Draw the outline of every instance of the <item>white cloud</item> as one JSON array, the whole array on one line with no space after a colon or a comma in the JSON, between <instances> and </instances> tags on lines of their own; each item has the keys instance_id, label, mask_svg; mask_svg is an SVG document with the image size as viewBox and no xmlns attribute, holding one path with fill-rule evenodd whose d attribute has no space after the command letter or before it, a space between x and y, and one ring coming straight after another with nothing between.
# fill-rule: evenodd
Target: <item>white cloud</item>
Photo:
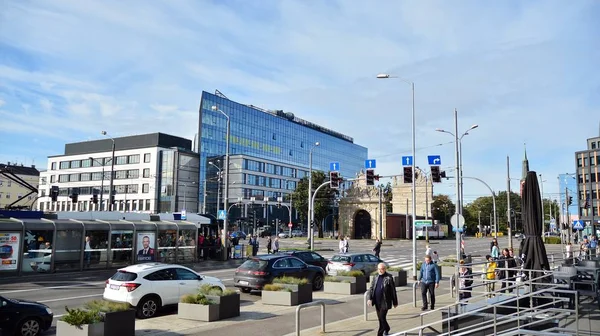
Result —
<instances>
[{"instance_id":1,"label":"white cloud","mask_svg":"<svg viewBox=\"0 0 600 336\"><path fill-rule=\"evenodd\" d=\"M282 109L354 137L356 142L369 148L370 156L378 160L378 173L398 174L400 157L411 153L411 87L398 80L375 80L376 73L389 72L415 82L417 134L417 163L425 167L427 154L442 154L445 167L453 163L452 137L433 130L453 127L453 108L459 109L460 131L475 123L481 125L463 140L465 174L482 177L499 190L505 187L505 155L511 155L515 174L520 174L523 141L528 144L532 167L549 176L574 169L573 152L585 146L585 137L596 135L600 103L596 95L600 82L596 64L599 57L596 17L600 10L594 1L576 1L566 7L561 1L515 2L380 1L359 3L341 0L325 2L286 1L250 2L181 1L159 3L107 1L93 3L68 0L48 2L8 2L4 7L1 52L18 53L21 62L0 61L0 86L3 123L0 128L27 143L30 131L55 140L45 155L58 154L66 142L99 137L99 130L108 129L113 136L158 131L193 138L198 122L197 112L201 91L218 89L234 100L268 109ZM466 194L487 194L485 187L465 181ZM9 112L6 107L28 105L29 116ZM441 186L436 191L453 193L452 187Z\"/></svg>"},{"instance_id":2,"label":"white cloud","mask_svg":"<svg viewBox=\"0 0 600 336\"><path fill-rule=\"evenodd\" d=\"M0 97L0 107L4 106L6 102L2 99Z\"/></svg>"}]
</instances>

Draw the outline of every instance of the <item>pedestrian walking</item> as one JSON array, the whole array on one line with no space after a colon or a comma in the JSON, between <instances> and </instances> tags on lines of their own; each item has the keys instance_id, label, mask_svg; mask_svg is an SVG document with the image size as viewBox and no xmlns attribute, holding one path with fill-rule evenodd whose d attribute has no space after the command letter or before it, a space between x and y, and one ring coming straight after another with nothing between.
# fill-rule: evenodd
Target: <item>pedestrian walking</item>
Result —
<instances>
[{"instance_id":1,"label":"pedestrian walking","mask_svg":"<svg viewBox=\"0 0 600 336\"><path fill-rule=\"evenodd\" d=\"M432 261L434 264L438 264L439 260L439 253L438 255L437 251L433 251L433 254L431 255L432 259Z\"/></svg>"},{"instance_id":2,"label":"pedestrian walking","mask_svg":"<svg viewBox=\"0 0 600 336\"><path fill-rule=\"evenodd\" d=\"M488 293L488 297L492 297L495 289L496 273L496 269L497 265L494 259L491 255L486 255L486 260L488 261L483 267L482 277L486 284L486 292Z\"/></svg>"},{"instance_id":3,"label":"pedestrian walking","mask_svg":"<svg viewBox=\"0 0 600 336\"><path fill-rule=\"evenodd\" d=\"M348 253L349 249L349 238L347 235L344 240L344 253Z\"/></svg>"},{"instance_id":4,"label":"pedestrian walking","mask_svg":"<svg viewBox=\"0 0 600 336\"><path fill-rule=\"evenodd\" d=\"M470 298L472 293L471 294L472 289L471 287L473 283L472 271L470 267L466 267L464 260L460 260L460 269L459 273L460 277L459 286L460 291L459 292L459 300L466 300Z\"/></svg>"},{"instance_id":5,"label":"pedestrian walking","mask_svg":"<svg viewBox=\"0 0 600 336\"><path fill-rule=\"evenodd\" d=\"M374 253L377 258L379 258L381 248L382 244L382 242L378 239L377 238L375 246L373 250Z\"/></svg>"},{"instance_id":6,"label":"pedestrian walking","mask_svg":"<svg viewBox=\"0 0 600 336\"><path fill-rule=\"evenodd\" d=\"M435 304L435 288L439 287L440 278L441 278L438 266L433 263L430 255L426 255L424 260L426 261L421 265L418 282L419 282L421 286L422 302L423 302L422 311L427 310L428 306L428 293L431 305L430 306L431 310L434 310Z\"/></svg>"},{"instance_id":7,"label":"pedestrian walking","mask_svg":"<svg viewBox=\"0 0 600 336\"><path fill-rule=\"evenodd\" d=\"M271 236L270 235L267 239L266 248L267 246L267 253L270 254L271 254L272 242Z\"/></svg>"},{"instance_id":8,"label":"pedestrian walking","mask_svg":"<svg viewBox=\"0 0 600 336\"><path fill-rule=\"evenodd\" d=\"M273 253L278 253L279 251L279 239L280 238L276 237L273 243Z\"/></svg>"},{"instance_id":9,"label":"pedestrian walking","mask_svg":"<svg viewBox=\"0 0 600 336\"><path fill-rule=\"evenodd\" d=\"M429 255L430 256L432 255L432 251L429 245L426 245L425 248L426 249L425 252L425 256Z\"/></svg>"},{"instance_id":10,"label":"pedestrian walking","mask_svg":"<svg viewBox=\"0 0 600 336\"><path fill-rule=\"evenodd\" d=\"M344 239L341 235L340 237L339 242L338 248L339 246L339 253L344 253L344 248L345 244Z\"/></svg>"},{"instance_id":11,"label":"pedestrian walking","mask_svg":"<svg viewBox=\"0 0 600 336\"><path fill-rule=\"evenodd\" d=\"M389 309L398 307L398 301L393 276L387 272L386 264L382 263L378 263L378 273L371 283L369 291L369 299L367 304L371 306L375 306L379 322L379 326L377 336L388 335L390 331L390 327L387 321L387 314Z\"/></svg>"},{"instance_id":12,"label":"pedestrian walking","mask_svg":"<svg viewBox=\"0 0 600 336\"><path fill-rule=\"evenodd\" d=\"M491 255L494 259L498 259L500 255L500 253L497 241L495 240L494 239L493 244L491 250Z\"/></svg>"}]
</instances>

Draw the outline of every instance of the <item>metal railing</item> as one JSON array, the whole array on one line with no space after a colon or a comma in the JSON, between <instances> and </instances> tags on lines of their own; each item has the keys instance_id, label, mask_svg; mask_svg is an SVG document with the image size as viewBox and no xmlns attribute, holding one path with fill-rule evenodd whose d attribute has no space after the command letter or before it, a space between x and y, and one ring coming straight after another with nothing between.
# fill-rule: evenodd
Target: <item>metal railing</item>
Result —
<instances>
[{"instance_id":1,"label":"metal railing","mask_svg":"<svg viewBox=\"0 0 600 336\"><path fill-rule=\"evenodd\" d=\"M462 318L475 315L485 315L493 317L494 334L498 333L498 326L503 326L510 323L517 323L517 327L509 327L501 332L510 333L525 327L547 322L552 322L574 316L577 329L573 332L578 336L579 314L579 296L576 290L561 289L560 285L542 282L552 277L551 272L546 272L536 278L531 276L542 272L538 270L520 270L529 273L528 279L523 282L512 282L514 283L491 293L497 293L505 290L516 289L516 294L502 294L509 297L498 304L488 305L466 312L460 313L461 307L470 304L465 302L459 302L431 311L420 314L421 326L392 335L397 336L417 332L422 336L424 329L432 329L438 325L448 324L447 335L466 335L479 331L490 329L490 321L484 321L460 328L460 330L452 331L452 322L456 322ZM447 310L448 318L425 324L423 318L429 314ZM498 314L498 308L504 308L511 303L516 304L516 312L508 314ZM568 309L556 308L559 303L570 305L572 296L575 304ZM533 299L543 298L550 301L546 303L533 305ZM520 299L529 298L529 307L520 307ZM485 299L490 293L485 292L480 295L473 297L469 300ZM416 282L413 286L413 295L416 295ZM413 298L413 306L416 307L416 298ZM524 294L521 293L524 289L530 290ZM536 286L543 289L533 291ZM565 328L554 328L558 331ZM489 313L490 305L493 312ZM455 315L451 316L453 310ZM558 298L557 295L564 295ZM509 306L514 310L514 306ZM543 295L550 294L550 296Z\"/></svg>"},{"instance_id":2,"label":"metal railing","mask_svg":"<svg viewBox=\"0 0 600 336\"><path fill-rule=\"evenodd\" d=\"M321 307L321 332L325 334L325 303L322 301L315 301L311 302L298 305L296 309L295 320L296 332L296 336L300 336L300 313L301 309L320 305Z\"/></svg>"}]
</instances>

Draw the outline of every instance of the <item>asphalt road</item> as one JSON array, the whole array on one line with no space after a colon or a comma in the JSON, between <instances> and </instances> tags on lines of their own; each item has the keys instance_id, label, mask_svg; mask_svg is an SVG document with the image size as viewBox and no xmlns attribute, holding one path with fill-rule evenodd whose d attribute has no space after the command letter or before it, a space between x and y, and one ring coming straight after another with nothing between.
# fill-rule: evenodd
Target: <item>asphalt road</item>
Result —
<instances>
[{"instance_id":1,"label":"asphalt road","mask_svg":"<svg viewBox=\"0 0 600 336\"><path fill-rule=\"evenodd\" d=\"M44 277L26 278L16 278L9 281L0 281L0 295L12 298L31 300L46 304L52 309L55 315L55 320L65 313L65 306L72 308L80 307L87 301L101 298L106 281L116 270L103 270L101 271L88 271L81 273L70 273L48 274ZM403 240L384 241L382 248L381 256L385 261L394 260L395 265L407 266L412 264L412 242ZM475 257L483 257L489 253L490 238L477 239L468 237L465 242L467 254L471 254ZM437 250L442 259L456 256L456 242L452 239L432 240L430 244L432 250ZM233 288L233 281L234 268L216 270L199 270L200 273L220 278L227 287ZM315 249L328 251L319 251L324 257L329 257L338 251L338 241L330 239L315 240ZM350 252L371 252L375 241L369 240L350 240ZM282 239L279 247L306 247L306 239ZM241 301L252 302L260 300L260 293L254 292L250 294L241 293ZM417 259L422 260L424 254L426 242L418 240L417 247ZM560 251L560 245L546 245L549 252ZM506 238L499 237L500 248L508 246ZM515 239L513 243L514 247L518 247L519 242ZM261 252L265 246L265 241L261 241ZM167 310L164 314L172 314L174 310Z\"/></svg>"}]
</instances>

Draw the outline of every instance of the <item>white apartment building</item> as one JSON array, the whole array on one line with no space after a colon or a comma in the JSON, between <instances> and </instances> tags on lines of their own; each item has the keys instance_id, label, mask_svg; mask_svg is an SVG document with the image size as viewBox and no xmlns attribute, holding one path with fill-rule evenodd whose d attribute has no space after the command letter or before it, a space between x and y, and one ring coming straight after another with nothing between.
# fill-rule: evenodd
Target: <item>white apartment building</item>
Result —
<instances>
[{"instance_id":1,"label":"white apartment building","mask_svg":"<svg viewBox=\"0 0 600 336\"><path fill-rule=\"evenodd\" d=\"M27 183L30 187L37 188L38 186L40 173L34 165L28 166L20 165L9 162L6 164L0 164L0 209L4 209L9 207L14 208L30 208L34 205L37 194L33 193L31 189L27 187Z\"/></svg>"},{"instance_id":2,"label":"white apartment building","mask_svg":"<svg viewBox=\"0 0 600 336\"><path fill-rule=\"evenodd\" d=\"M199 155L193 152L191 140L161 133L148 134L65 144L65 155L49 156L48 161L48 170L40 174L38 209L44 211L109 211L158 213L186 211L194 213L198 211L198 195ZM59 192L56 203L51 198L51 186L58 186ZM111 170L112 168L114 202L110 208L110 194ZM114 143L114 166L112 160ZM74 203L73 194L78 194Z\"/></svg>"}]
</instances>

